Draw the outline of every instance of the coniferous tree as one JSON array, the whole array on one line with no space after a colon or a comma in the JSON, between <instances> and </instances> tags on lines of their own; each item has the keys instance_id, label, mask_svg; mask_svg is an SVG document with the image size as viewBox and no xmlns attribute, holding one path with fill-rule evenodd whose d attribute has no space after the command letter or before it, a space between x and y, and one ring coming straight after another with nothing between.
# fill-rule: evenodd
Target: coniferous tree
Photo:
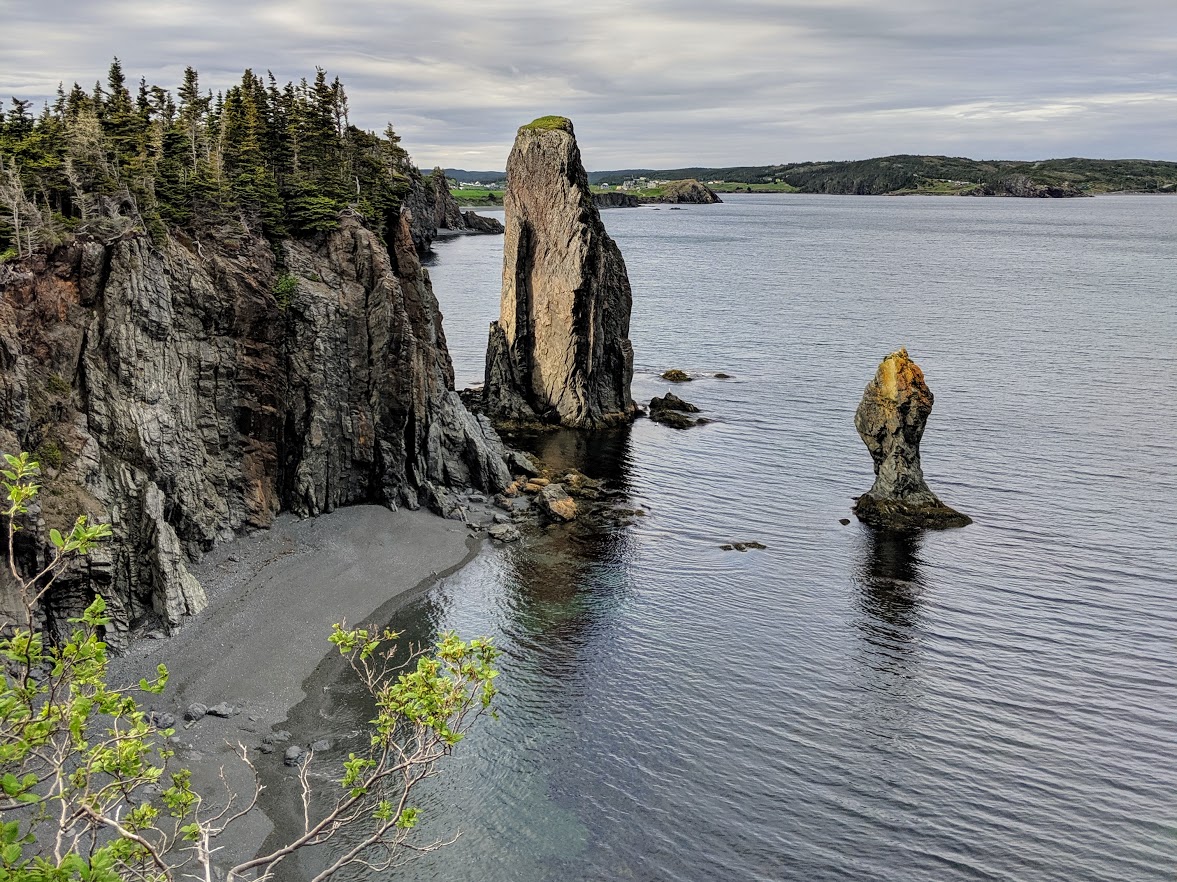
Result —
<instances>
[{"instance_id":1,"label":"coniferous tree","mask_svg":"<svg viewBox=\"0 0 1177 882\"><path fill-rule=\"evenodd\" d=\"M0 217L0 252L13 251L19 226L21 255L36 243L50 244L75 230L107 236L138 227L160 242L172 226L200 235L231 229L272 238L335 230L341 210L358 210L378 233L386 235L417 173L391 125L380 135L353 127L344 85L318 67L313 80L281 85L269 71L265 80L246 69L240 82L223 92L202 91L197 70L187 67L176 95L141 78L132 95L120 59L114 58L105 80L88 92L75 83L68 92L60 85L55 100L34 118L30 102L14 99L7 112L0 112L0 154L9 198Z\"/></svg>"}]
</instances>

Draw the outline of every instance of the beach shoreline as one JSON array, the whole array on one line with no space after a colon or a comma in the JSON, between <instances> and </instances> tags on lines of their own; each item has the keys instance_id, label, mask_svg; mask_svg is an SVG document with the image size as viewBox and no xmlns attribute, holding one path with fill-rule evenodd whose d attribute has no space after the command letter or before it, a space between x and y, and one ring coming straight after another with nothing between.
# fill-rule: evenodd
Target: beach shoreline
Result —
<instances>
[{"instance_id":1,"label":"beach shoreline","mask_svg":"<svg viewBox=\"0 0 1177 882\"><path fill-rule=\"evenodd\" d=\"M287 741L272 736L306 697L305 683L336 650L326 641L335 623L384 625L394 612L473 560L486 545L483 534L473 533L463 521L446 519L425 511L392 510L363 504L305 520L284 514L267 530L214 547L193 570L208 594L209 606L168 638L135 640L129 652L111 661L108 681L117 685L154 677L157 664L166 664L170 680L161 696L146 696L141 705L174 718L173 767L190 769L196 791L224 802L227 786L241 804L253 793L252 773L236 754L245 746L263 779L272 779L269 766L280 766ZM223 866L252 857L274 830L274 823L260 809L250 813L227 834L216 863ZM194 704L230 712L226 717L207 712L196 721L185 720L185 712Z\"/></svg>"}]
</instances>

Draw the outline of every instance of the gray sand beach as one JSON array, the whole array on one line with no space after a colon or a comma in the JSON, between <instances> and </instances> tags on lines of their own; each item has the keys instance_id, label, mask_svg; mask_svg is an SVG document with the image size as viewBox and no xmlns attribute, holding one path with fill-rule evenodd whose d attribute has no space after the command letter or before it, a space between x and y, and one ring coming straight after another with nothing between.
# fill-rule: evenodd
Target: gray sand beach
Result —
<instances>
[{"instance_id":1,"label":"gray sand beach","mask_svg":"<svg viewBox=\"0 0 1177 882\"><path fill-rule=\"evenodd\" d=\"M266 766L281 765L282 740L270 746L273 731L304 697L304 683L334 649L326 640L334 623L384 623L394 609L473 558L483 543L462 521L447 520L423 511L391 511L377 505L354 506L304 521L284 514L270 529L215 548L193 570L208 592L209 607L169 638L136 641L130 653L113 661L109 680L116 685L154 676L157 664L165 663L171 676L161 696L148 696L143 705L175 717L177 755L172 765L191 769L198 792L224 794L221 771L233 791L246 796L253 791L249 772L234 755L240 742L257 762L259 749L277 755L264 757ZM260 810L238 824L217 860L224 865L253 855L274 827ZM228 704L229 716L204 715L198 722L184 721L185 710L197 703L210 708Z\"/></svg>"}]
</instances>

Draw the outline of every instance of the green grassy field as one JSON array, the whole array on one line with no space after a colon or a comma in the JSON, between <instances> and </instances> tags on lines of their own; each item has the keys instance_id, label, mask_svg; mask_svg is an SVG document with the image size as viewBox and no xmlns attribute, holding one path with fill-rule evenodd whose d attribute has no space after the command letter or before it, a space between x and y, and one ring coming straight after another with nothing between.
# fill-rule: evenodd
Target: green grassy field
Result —
<instances>
[{"instance_id":1,"label":"green grassy field","mask_svg":"<svg viewBox=\"0 0 1177 882\"><path fill-rule=\"evenodd\" d=\"M452 189L451 193L458 203L463 206L479 206L483 207L494 206L501 206L504 194L504 190L498 190L482 188L472 188L468 187L463 189Z\"/></svg>"}]
</instances>

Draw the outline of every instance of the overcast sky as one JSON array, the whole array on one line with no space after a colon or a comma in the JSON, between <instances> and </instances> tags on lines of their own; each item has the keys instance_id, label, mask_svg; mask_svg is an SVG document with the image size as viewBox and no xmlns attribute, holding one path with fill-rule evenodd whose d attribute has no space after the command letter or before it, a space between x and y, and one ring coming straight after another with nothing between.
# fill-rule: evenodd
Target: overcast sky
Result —
<instances>
[{"instance_id":1,"label":"overcast sky","mask_svg":"<svg viewBox=\"0 0 1177 882\"><path fill-rule=\"evenodd\" d=\"M0 94L44 100L61 80L91 86L117 54L129 77L175 88L187 63L200 69L203 85L223 89L247 67L287 80L313 76L316 64L345 81L354 123L380 130L390 120L421 167L438 164L482 170L503 168L517 126L551 112L572 117L589 169L755 164L821 159L862 158L901 152L1027 159L1066 156L1177 159L1177 0L564 0L285 0L273 3L244 0L0 0Z\"/></svg>"}]
</instances>

